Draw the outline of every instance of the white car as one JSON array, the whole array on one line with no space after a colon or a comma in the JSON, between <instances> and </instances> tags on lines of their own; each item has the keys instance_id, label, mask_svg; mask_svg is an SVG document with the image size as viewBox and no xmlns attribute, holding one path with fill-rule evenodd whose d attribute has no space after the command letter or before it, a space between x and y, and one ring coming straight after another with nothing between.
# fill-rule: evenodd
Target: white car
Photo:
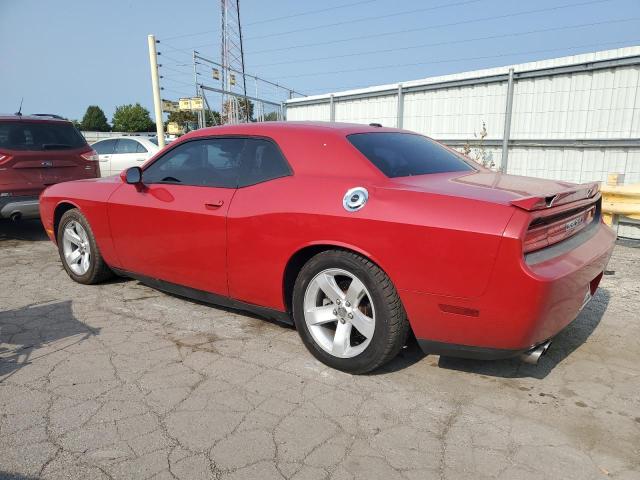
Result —
<instances>
[{"instance_id":1,"label":"white car","mask_svg":"<svg viewBox=\"0 0 640 480\"><path fill-rule=\"evenodd\" d=\"M154 155L159 149L158 145L154 142L156 138L120 136L122 137L114 137L98 141L92 145L99 157L101 176L103 177L120 174L124 170L133 166L139 166Z\"/></svg>"}]
</instances>

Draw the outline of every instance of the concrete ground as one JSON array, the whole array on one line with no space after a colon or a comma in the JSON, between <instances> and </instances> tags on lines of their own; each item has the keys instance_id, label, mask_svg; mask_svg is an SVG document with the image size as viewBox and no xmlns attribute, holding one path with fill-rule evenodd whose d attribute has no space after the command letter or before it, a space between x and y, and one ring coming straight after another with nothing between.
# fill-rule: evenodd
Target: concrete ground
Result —
<instances>
[{"instance_id":1,"label":"concrete ground","mask_svg":"<svg viewBox=\"0 0 640 480\"><path fill-rule=\"evenodd\" d=\"M537 368L513 361L479 362L424 356L413 344L383 370L367 376L351 376L326 368L307 353L294 330L238 312L218 309L161 293L134 281L118 280L99 286L82 286L71 281L61 267L56 251L36 222L0 225L0 478L33 478L326 479L561 479L640 479L640 248L618 245L596 297L574 323L559 336Z\"/></svg>"}]
</instances>

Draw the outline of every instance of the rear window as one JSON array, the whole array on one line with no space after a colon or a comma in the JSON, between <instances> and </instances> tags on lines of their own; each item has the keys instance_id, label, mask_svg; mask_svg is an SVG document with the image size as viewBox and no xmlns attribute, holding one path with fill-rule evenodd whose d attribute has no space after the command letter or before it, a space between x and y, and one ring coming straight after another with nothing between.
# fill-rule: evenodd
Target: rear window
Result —
<instances>
[{"instance_id":1,"label":"rear window","mask_svg":"<svg viewBox=\"0 0 640 480\"><path fill-rule=\"evenodd\" d=\"M391 132L348 134L347 139L370 161L389 178L448 172L453 172L473 170L473 168L459 156L426 137L415 134Z\"/></svg>"},{"instance_id":2,"label":"rear window","mask_svg":"<svg viewBox=\"0 0 640 480\"><path fill-rule=\"evenodd\" d=\"M86 141L71 123L54 122L41 122L15 121L13 122L0 122L0 149L17 150L47 150L74 149L82 147L86 145Z\"/></svg>"}]
</instances>

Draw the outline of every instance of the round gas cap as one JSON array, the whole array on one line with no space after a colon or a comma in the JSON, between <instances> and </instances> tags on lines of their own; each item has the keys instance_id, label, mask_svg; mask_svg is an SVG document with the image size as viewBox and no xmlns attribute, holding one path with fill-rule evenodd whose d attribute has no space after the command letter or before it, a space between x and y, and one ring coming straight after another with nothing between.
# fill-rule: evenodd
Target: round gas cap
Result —
<instances>
[{"instance_id":1,"label":"round gas cap","mask_svg":"<svg viewBox=\"0 0 640 480\"><path fill-rule=\"evenodd\" d=\"M348 190L345 195L343 199L343 205L346 210L350 212L356 211L362 208L366 203L368 199L368 192L366 188L362 187L355 187Z\"/></svg>"}]
</instances>

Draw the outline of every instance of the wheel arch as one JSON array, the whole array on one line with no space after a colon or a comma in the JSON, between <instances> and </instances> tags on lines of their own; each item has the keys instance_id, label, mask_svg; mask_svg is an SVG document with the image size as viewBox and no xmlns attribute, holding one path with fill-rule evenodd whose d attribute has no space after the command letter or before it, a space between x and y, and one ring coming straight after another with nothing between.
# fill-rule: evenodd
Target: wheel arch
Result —
<instances>
[{"instance_id":1,"label":"wheel arch","mask_svg":"<svg viewBox=\"0 0 640 480\"><path fill-rule=\"evenodd\" d=\"M340 250L354 253L363 257L372 262L387 274L393 283L393 278L380 262L370 253L352 245L346 244L339 242L317 242L303 246L293 253L286 264L283 274L282 288L284 305L288 313L292 313L292 302L294 285L299 273L305 264L314 256L322 252L330 250Z\"/></svg>"},{"instance_id":2,"label":"wheel arch","mask_svg":"<svg viewBox=\"0 0 640 480\"><path fill-rule=\"evenodd\" d=\"M68 200L64 200L57 204L54 211L53 220L53 229L54 237L57 244L58 230L59 224L62 217L66 212L72 209L80 209L77 205Z\"/></svg>"}]
</instances>

